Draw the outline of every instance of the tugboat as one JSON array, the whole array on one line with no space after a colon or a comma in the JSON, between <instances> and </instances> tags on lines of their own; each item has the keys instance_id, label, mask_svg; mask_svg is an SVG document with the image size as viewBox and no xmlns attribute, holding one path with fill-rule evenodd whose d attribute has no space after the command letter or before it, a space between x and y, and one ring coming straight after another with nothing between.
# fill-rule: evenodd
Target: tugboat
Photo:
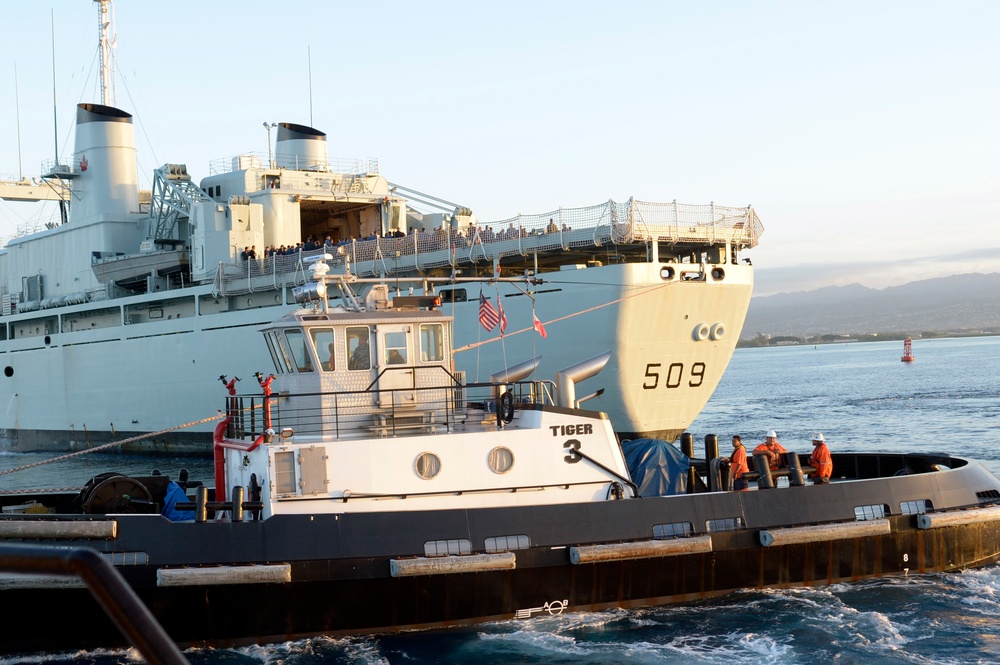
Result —
<instances>
[{"instance_id":1,"label":"tugboat","mask_svg":"<svg viewBox=\"0 0 1000 665\"><path fill-rule=\"evenodd\" d=\"M784 467L773 473L764 457L755 457L750 489L731 492L732 476L713 436L706 439L704 459L695 459L690 435L683 437L684 456L666 441L618 441L606 414L585 408L592 395L577 395L577 383L602 371L609 354L585 359L546 380L523 380L539 362L533 357L479 384L452 369L452 318L442 311L432 282L416 295L374 283L355 299L358 277L329 274L324 259L312 265L313 281L295 292L305 306L261 329L274 371L256 373L259 390L240 394L237 377L220 376L228 391L214 436L215 489L181 478L98 475L79 493L50 491L0 496L0 545L90 547L108 559L179 645L233 646L306 637L419 629L686 601L720 595L737 589L820 585L987 565L1000 559L1000 480L978 463L942 454L834 454L832 483L812 485L803 456L789 451ZM7 612L0 653L43 652L122 645L123 639L83 586L63 577L0 575L0 604L9 608L45 607L45 621L29 611ZM327 292L337 289L343 305L331 306Z\"/></svg>"}]
</instances>

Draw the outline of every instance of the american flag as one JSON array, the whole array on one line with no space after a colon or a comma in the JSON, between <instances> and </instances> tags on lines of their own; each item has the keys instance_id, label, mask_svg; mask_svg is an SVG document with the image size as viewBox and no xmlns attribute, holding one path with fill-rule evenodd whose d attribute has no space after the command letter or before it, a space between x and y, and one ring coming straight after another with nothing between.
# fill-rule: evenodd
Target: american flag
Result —
<instances>
[{"instance_id":1,"label":"american flag","mask_svg":"<svg viewBox=\"0 0 1000 665\"><path fill-rule=\"evenodd\" d=\"M480 297L479 320L482 326L488 331L492 331L500 321L500 317L497 311L486 297L481 292Z\"/></svg>"},{"instance_id":2,"label":"american flag","mask_svg":"<svg viewBox=\"0 0 1000 665\"><path fill-rule=\"evenodd\" d=\"M504 312L502 303L498 294L497 299L498 303L499 321L499 328L500 336L503 337L508 324L507 318Z\"/></svg>"}]
</instances>

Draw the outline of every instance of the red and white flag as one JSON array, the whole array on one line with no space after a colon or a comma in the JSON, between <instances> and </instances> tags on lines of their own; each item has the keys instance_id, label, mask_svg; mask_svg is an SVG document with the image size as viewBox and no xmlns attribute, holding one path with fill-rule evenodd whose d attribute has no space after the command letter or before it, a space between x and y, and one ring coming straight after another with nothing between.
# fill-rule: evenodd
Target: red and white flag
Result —
<instances>
[{"instance_id":1,"label":"red and white flag","mask_svg":"<svg viewBox=\"0 0 1000 665\"><path fill-rule=\"evenodd\" d=\"M497 299L498 303L499 323L499 328L500 336L503 337L508 324L507 318L504 312L502 303L498 294Z\"/></svg>"},{"instance_id":2,"label":"red and white flag","mask_svg":"<svg viewBox=\"0 0 1000 665\"><path fill-rule=\"evenodd\" d=\"M533 318L533 326L534 328L542 338L547 338L547 333L542 323L533 312L532 314Z\"/></svg>"}]
</instances>

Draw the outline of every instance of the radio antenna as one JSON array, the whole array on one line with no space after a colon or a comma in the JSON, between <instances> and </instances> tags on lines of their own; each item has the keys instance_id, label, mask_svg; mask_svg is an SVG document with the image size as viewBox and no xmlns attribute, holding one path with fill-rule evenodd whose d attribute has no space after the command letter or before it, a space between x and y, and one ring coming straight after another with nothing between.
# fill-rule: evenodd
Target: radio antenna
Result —
<instances>
[{"instance_id":1,"label":"radio antenna","mask_svg":"<svg viewBox=\"0 0 1000 665\"><path fill-rule=\"evenodd\" d=\"M15 100L16 120L17 130L18 152L19 175L19 179L23 180L22 154L21 145L19 110L19 99L18 86L17 67L15 61L14 65L15 87Z\"/></svg>"},{"instance_id":2,"label":"radio antenna","mask_svg":"<svg viewBox=\"0 0 1000 665\"><path fill-rule=\"evenodd\" d=\"M51 12L51 30L52 52L53 104L54 128L54 146L55 164L59 165L59 147L57 123L58 118L56 94L56 69L55 46L54 19L54 8ZM68 221L67 209L65 200L60 199L59 203L60 219L61 224L65 225Z\"/></svg>"}]
</instances>

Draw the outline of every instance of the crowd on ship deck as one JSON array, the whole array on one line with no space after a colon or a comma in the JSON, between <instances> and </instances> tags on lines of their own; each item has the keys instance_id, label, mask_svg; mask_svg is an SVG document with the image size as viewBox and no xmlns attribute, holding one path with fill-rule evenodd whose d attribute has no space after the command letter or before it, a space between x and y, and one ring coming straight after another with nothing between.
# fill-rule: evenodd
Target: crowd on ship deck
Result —
<instances>
[{"instance_id":1,"label":"crowd on ship deck","mask_svg":"<svg viewBox=\"0 0 1000 665\"><path fill-rule=\"evenodd\" d=\"M366 251L371 243L377 246L383 256L405 255L417 252L430 252L443 249L470 247L478 243L491 243L556 233L569 233L573 228L564 222L560 227L552 218L544 229L528 229L510 222L508 226L497 231L488 225L469 224L463 231L449 226L441 226L429 232L413 226L408 233L398 230L382 234L373 232L361 238L347 237L335 242L329 234L322 240L311 235L303 242L285 245L268 245L259 257L255 246L245 247L240 256L240 262L263 272L270 272L271 267L266 260L282 256L298 256L304 253L323 251L335 253L341 248L353 247L356 255L374 255L375 251ZM257 259L264 258L264 265Z\"/></svg>"}]
</instances>

